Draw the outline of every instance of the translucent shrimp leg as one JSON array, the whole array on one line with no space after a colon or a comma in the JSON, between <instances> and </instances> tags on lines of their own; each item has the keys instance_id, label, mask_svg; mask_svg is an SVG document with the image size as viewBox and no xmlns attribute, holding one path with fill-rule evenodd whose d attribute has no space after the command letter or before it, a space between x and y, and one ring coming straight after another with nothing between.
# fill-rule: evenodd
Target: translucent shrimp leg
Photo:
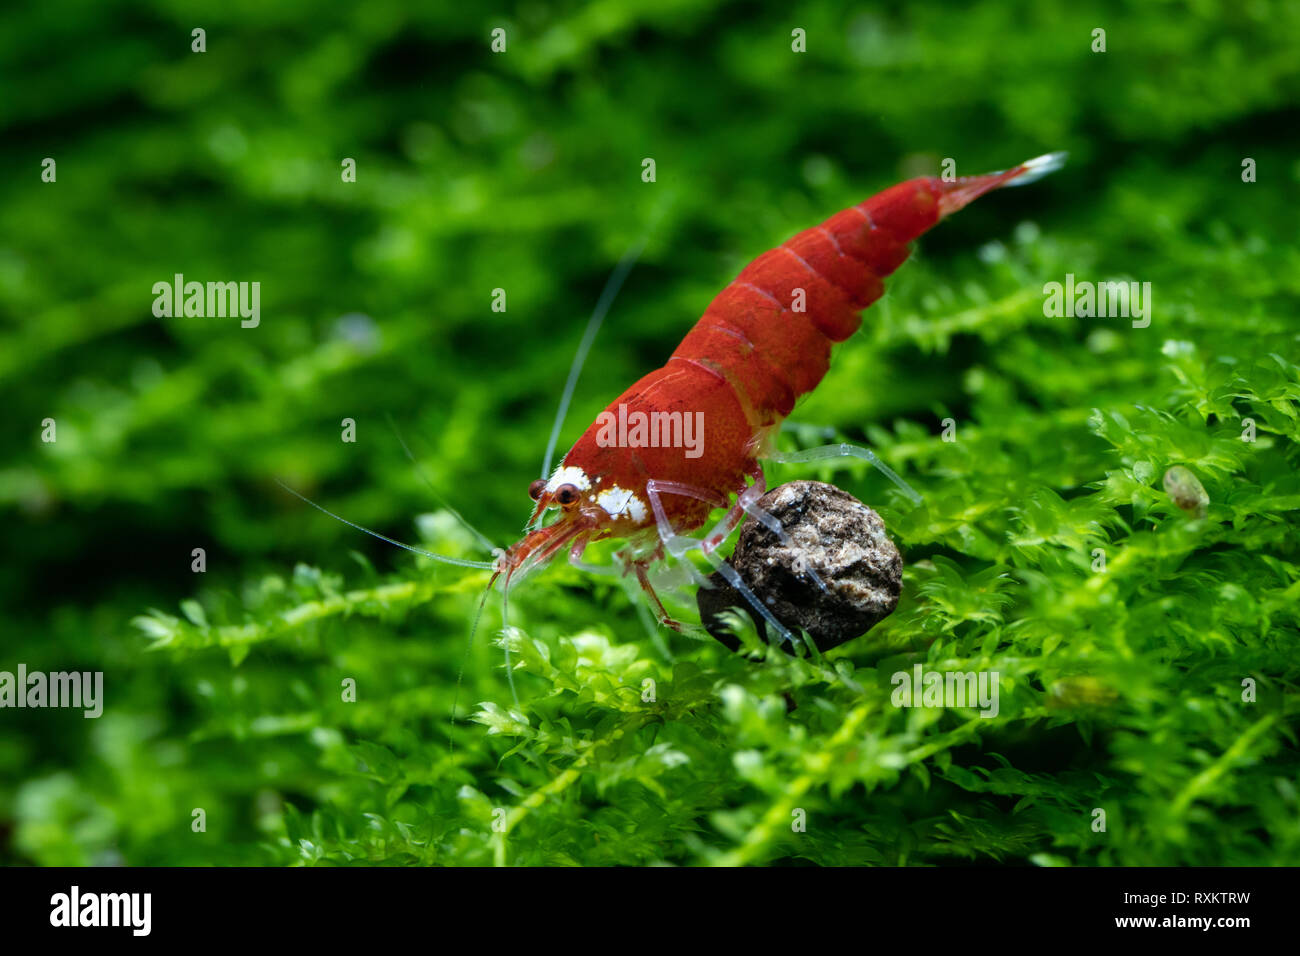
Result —
<instances>
[{"instance_id":1,"label":"translucent shrimp leg","mask_svg":"<svg viewBox=\"0 0 1300 956\"><path fill-rule=\"evenodd\" d=\"M760 469L755 469L755 482L739 494L736 503L711 531L701 540L701 551L707 555L722 545L739 522L741 514L749 515L773 533L781 544L789 545L789 538L780 521L771 513L757 504L766 492L767 486L765 477ZM828 588L814 569L808 568L807 573L824 593Z\"/></svg>"},{"instance_id":2,"label":"translucent shrimp leg","mask_svg":"<svg viewBox=\"0 0 1300 956\"><path fill-rule=\"evenodd\" d=\"M868 448L847 443L840 443L792 452L769 451L760 456L766 460L781 463L797 463L848 458L855 458L868 461L897 486L915 504L920 504L923 500L921 495L917 492Z\"/></svg>"},{"instance_id":3,"label":"translucent shrimp leg","mask_svg":"<svg viewBox=\"0 0 1300 956\"><path fill-rule=\"evenodd\" d=\"M669 554L682 560L692 550L699 550L728 583L747 601L782 638L794 645L795 637L753 593L736 570L711 550L705 550L701 540L678 534L669 522L661 500L661 494L675 494L711 502L716 500L716 495L710 490L675 482L666 482L653 479L646 482L646 491L654 511L661 542Z\"/></svg>"}]
</instances>

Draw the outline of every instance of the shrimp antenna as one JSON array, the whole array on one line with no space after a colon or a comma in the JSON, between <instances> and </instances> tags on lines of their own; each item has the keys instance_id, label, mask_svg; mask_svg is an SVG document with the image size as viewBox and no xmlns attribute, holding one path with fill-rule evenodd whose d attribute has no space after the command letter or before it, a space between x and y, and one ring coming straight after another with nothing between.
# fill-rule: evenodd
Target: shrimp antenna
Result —
<instances>
[{"instance_id":1,"label":"shrimp antenna","mask_svg":"<svg viewBox=\"0 0 1300 956\"><path fill-rule=\"evenodd\" d=\"M484 608L498 575L494 573L484 590L477 607L470 630L461 664L458 670L451 711L451 721L454 726L456 720L456 715L464 672L467 666L470 654ZM449 751L454 753L455 742L453 737L449 736Z\"/></svg>"},{"instance_id":2,"label":"shrimp antenna","mask_svg":"<svg viewBox=\"0 0 1300 956\"><path fill-rule=\"evenodd\" d=\"M475 561L436 554L422 549L411 546L357 524L332 512L303 495L279 479L274 477L275 483L302 501L325 514L353 528L404 550L427 557L434 560L457 566L488 570L495 570L496 566L494 562Z\"/></svg>"},{"instance_id":3,"label":"shrimp antenna","mask_svg":"<svg viewBox=\"0 0 1300 956\"><path fill-rule=\"evenodd\" d=\"M493 551L497 548L460 514L438 491L408 447L390 414L385 413L386 420L396 439L418 475L424 483L436 501L447 511L489 551Z\"/></svg>"},{"instance_id":4,"label":"shrimp antenna","mask_svg":"<svg viewBox=\"0 0 1300 956\"><path fill-rule=\"evenodd\" d=\"M640 256L648 240L648 233L626 252L608 279L587 325L570 369L547 445L541 475L544 479L548 476L561 429L581 371L596 335L613 301L631 270Z\"/></svg>"},{"instance_id":5,"label":"shrimp antenna","mask_svg":"<svg viewBox=\"0 0 1300 956\"><path fill-rule=\"evenodd\" d=\"M508 595L510 584L510 575L507 574L502 590L502 628L503 646L505 654L505 666L509 687L516 711L522 712L522 707L519 700L513 675L513 669L509 645L510 637L508 621Z\"/></svg>"}]
</instances>

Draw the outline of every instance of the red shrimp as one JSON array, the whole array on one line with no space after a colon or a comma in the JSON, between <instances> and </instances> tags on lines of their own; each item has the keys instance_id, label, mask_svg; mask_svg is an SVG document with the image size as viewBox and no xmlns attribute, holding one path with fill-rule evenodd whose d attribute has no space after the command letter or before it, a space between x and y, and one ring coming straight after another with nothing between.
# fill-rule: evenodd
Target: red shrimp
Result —
<instances>
[{"instance_id":1,"label":"red shrimp","mask_svg":"<svg viewBox=\"0 0 1300 956\"><path fill-rule=\"evenodd\" d=\"M910 254L909 244L941 220L992 189L1032 181L1062 166L1066 154L1056 153L1030 160L1008 170L947 181L929 176L907 180L837 214L756 258L716 297L664 366L649 373L614 400L574 445L551 476L534 481L528 492L536 502L527 536L497 556L494 576L505 574L504 587L567 548L576 564L588 543L608 538L628 539L630 547L618 553L627 570L636 574L662 624L677 628L652 589L646 571L652 561L698 548L784 637L790 636L714 551L747 512L781 532L778 524L754 505L767 488L759 460L804 461L846 455L869 459L902 485L868 450L840 444L784 456L774 452L773 436L799 397L813 390L827 373L832 345L844 341L860 327L860 312L883 295L883 282ZM680 438L693 420L704 427L694 450L679 442L654 442L667 432ZM703 526L713 508L730 506L725 518L703 540L684 537ZM617 425L622 421L650 423L639 435ZM541 518L550 508L558 509L558 520L542 527Z\"/></svg>"},{"instance_id":2,"label":"red shrimp","mask_svg":"<svg viewBox=\"0 0 1300 956\"><path fill-rule=\"evenodd\" d=\"M1053 153L1027 161L1011 169L952 180L924 177L907 180L837 214L755 259L715 298L663 367L651 372L613 401L572 447L552 475L534 480L528 492L536 503L526 536L488 562L449 558L413 548L349 522L284 486L304 501L351 526L403 548L452 564L493 570L487 591L503 573L503 601L513 583L566 549L576 565L590 542L611 538L628 540L618 557L642 586L661 624L681 630L656 595L646 572L653 562L697 549L786 641L795 639L715 551L747 513L782 537L780 523L755 504L767 489L760 459L791 462L853 456L871 461L917 502L921 498L867 449L841 443L784 455L775 450L773 437L799 397L815 389L828 370L831 347L853 335L861 323L860 312L883 295L883 281L909 256L910 243L942 219L993 189L1031 182L1063 166L1065 153ZM703 539L689 537L717 507L729 507L725 515ZM561 403L561 415L597 321L595 315ZM613 288L630 267L630 258L617 270ZM543 517L554 508L559 518L543 526ZM702 580L689 560L685 566Z\"/></svg>"}]
</instances>

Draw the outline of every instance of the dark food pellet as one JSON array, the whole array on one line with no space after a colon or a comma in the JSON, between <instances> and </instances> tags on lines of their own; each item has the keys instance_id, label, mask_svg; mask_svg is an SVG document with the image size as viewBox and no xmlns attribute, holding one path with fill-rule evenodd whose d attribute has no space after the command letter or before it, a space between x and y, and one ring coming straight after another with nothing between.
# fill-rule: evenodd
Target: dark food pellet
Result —
<instances>
[{"instance_id":1,"label":"dark food pellet","mask_svg":"<svg viewBox=\"0 0 1300 956\"><path fill-rule=\"evenodd\" d=\"M828 483L794 480L767 493L758 504L781 521L789 542L782 545L775 534L751 517L742 524L737 545L729 562L754 593L791 632L803 628L822 652L861 635L895 610L901 590L903 561L878 514L851 495ZM740 642L724 628L719 613L731 607L750 613L762 638L771 640L764 619L716 571L709 579L716 587L698 590L697 601L703 625L710 634L734 651ZM827 588L823 592L806 569L814 571Z\"/></svg>"}]
</instances>

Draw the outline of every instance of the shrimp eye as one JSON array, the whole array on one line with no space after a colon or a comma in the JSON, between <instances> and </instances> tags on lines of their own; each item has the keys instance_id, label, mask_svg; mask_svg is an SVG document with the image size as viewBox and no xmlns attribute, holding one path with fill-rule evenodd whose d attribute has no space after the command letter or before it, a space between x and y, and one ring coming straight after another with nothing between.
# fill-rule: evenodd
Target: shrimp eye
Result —
<instances>
[{"instance_id":1,"label":"shrimp eye","mask_svg":"<svg viewBox=\"0 0 1300 956\"><path fill-rule=\"evenodd\" d=\"M528 493L531 499L535 501L539 500L547 484L546 479L538 478L531 483L529 487Z\"/></svg>"},{"instance_id":2,"label":"shrimp eye","mask_svg":"<svg viewBox=\"0 0 1300 956\"><path fill-rule=\"evenodd\" d=\"M561 505L566 506L574 503L579 498L579 491L573 484L564 484L559 487L555 494L555 500Z\"/></svg>"}]
</instances>

